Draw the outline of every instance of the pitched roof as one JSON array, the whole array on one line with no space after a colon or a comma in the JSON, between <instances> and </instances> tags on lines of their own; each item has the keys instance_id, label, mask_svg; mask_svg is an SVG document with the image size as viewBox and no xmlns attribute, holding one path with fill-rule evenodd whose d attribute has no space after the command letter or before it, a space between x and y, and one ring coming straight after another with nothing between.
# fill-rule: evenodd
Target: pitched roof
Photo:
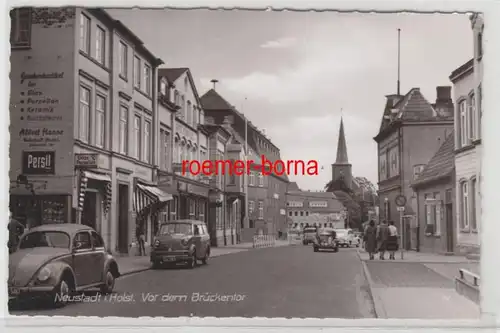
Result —
<instances>
[{"instance_id":1,"label":"pitched roof","mask_svg":"<svg viewBox=\"0 0 500 333\"><path fill-rule=\"evenodd\" d=\"M448 176L452 174L455 166L454 161L454 130L448 136L435 154L430 160L428 164L426 165L416 181L411 185L415 187L423 185L432 181L440 179Z\"/></svg>"},{"instance_id":2,"label":"pitched roof","mask_svg":"<svg viewBox=\"0 0 500 333\"><path fill-rule=\"evenodd\" d=\"M297 183L295 182L290 182L288 186L288 191L299 191L300 189Z\"/></svg>"},{"instance_id":3,"label":"pitched roof","mask_svg":"<svg viewBox=\"0 0 500 333\"><path fill-rule=\"evenodd\" d=\"M432 106L421 93L419 88L412 88L395 106L398 110L399 108L397 118L405 120L417 120L432 119L436 117L436 112Z\"/></svg>"},{"instance_id":4,"label":"pitched roof","mask_svg":"<svg viewBox=\"0 0 500 333\"><path fill-rule=\"evenodd\" d=\"M213 89L211 89L205 93L201 98L201 102L203 109L208 110L225 110L223 111L230 110L234 110L233 106L229 103L219 94Z\"/></svg>"},{"instance_id":5,"label":"pitched roof","mask_svg":"<svg viewBox=\"0 0 500 333\"><path fill-rule=\"evenodd\" d=\"M161 77L166 77L167 79L170 83L174 83L184 72L188 71L188 68L159 68L158 71L158 76Z\"/></svg>"},{"instance_id":6,"label":"pitched roof","mask_svg":"<svg viewBox=\"0 0 500 333\"><path fill-rule=\"evenodd\" d=\"M337 152L335 165L336 164L348 164L347 146L345 137L343 121L342 117L341 117L339 133L337 148Z\"/></svg>"}]
</instances>

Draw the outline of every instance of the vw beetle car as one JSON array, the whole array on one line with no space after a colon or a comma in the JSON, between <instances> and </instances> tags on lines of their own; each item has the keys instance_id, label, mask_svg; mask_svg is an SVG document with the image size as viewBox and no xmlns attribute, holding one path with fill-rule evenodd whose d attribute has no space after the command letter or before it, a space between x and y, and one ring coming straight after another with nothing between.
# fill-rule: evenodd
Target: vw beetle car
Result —
<instances>
[{"instance_id":1,"label":"vw beetle car","mask_svg":"<svg viewBox=\"0 0 500 333\"><path fill-rule=\"evenodd\" d=\"M9 267L8 288L9 300L20 298L24 296L49 296L56 307L66 304L72 293L90 288L99 288L104 293L111 293L114 287L115 279L120 276L117 263L111 254L106 251L104 243L101 237L93 228L78 224L48 224L33 228L22 236L14 252L9 255Z\"/></svg>"},{"instance_id":2,"label":"vw beetle car","mask_svg":"<svg viewBox=\"0 0 500 333\"><path fill-rule=\"evenodd\" d=\"M320 230L319 230L314 240L313 245L314 252L319 252L319 250L332 250L337 253L339 249L338 241L336 237L336 231L332 228L325 228Z\"/></svg>"},{"instance_id":3,"label":"vw beetle car","mask_svg":"<svg viewBox=\"0 0 500 333\"><path fill-rule=\"evenodd\" d=\"M203 264L207 264L210 254L210 238L207 227L204 222L195 220L177 220L161 224L154 241L150 256L151 263L153 268L158 268L163 264L175 264L181 262L187 263L190 269L196 267L199 259Z\"/></svg>"}]
</instances>

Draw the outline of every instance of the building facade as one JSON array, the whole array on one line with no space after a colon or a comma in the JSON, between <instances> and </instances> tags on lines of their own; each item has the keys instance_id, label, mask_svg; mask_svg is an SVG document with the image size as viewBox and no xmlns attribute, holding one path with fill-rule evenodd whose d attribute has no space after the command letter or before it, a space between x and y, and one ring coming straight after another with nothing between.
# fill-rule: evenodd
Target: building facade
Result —
<instances>
[{"instance_id":1,"label":"building facade","mask_svg":"<svg viewBox=\"0 0 500 333\"><path fill-rule=\"evenodd\" d=\"M400 231L404 227L405 249L416 249L418 245L418 225L416 216L417 208L417 198L411 186L425 166L453 129L453 103L451 97L451 87L437 87L437 96L436 103L430 104L421 93L419 88L413 88L405 96L397 95L386 96L387 100L379 132L374 138L378 147L378 171L379 181L378 185L379 209L381 219L393 220ZM403 195L406 199L403 212L397 211L395 200L399 195Z\"/></svg>"},{"instance_id":2,"label":"building facade","mask_svg":"<svg viewBox=\"0 0 500 333\"><path fill-rule=\"evenodd\" d=\"M457 239L456 235L455 216L455 177L454 146L455 140L454 133L450 133L442 145L424 168L412 185L417 197L417 222L418 220L417 247L418 251L442 254L452 254L456 252Z\"/></svg>"},{"instance_id":3,"label":"building facade","mask_svg":"<svg viewBox=\"0 0 500 333\"><path fill-rule=\"evenodd\" d=\"M482 38L484 23L482 15L476 14L470 16L474 39L474 58L458 68L450 75L450 79L454 86L455 112L455 154L456 176L456 203L457 241L460 252L467 254L479 254L480 250L481 188L481 156L482 152L481 133L481 122L483 110L482 103L482 80L483 66L482 62L483 50Z\"/></svg>"},{"instance_id":4,"label":"building facade","mask_svg":"<svg viewBox=\"0 0 500 333\"><path fill-rule=\"evenodd\" d=\"M127 254L135 235L135 226L139 220L144 225L147 243L151 241L155 229L157 210L173 197L157 188L156 168L158 155L155 139L158 128L156 85L157 67L163 62L145 48L142 41L125 26L101 9L61 8L23 8L12 11L12 53L11 150L11 206L16 216L25 206L30 206L32 218L40 223L76 222L90 225L99 231L112 251ZM31 193L27 193L26 188L32 188Z\"/></svg>"},{"instance_id":5,"label":"building facade","mask_svg":"<svg viewBox=\"0 0 500 333\"><path fill-rule=\"evenodd\" d=\"M287 198L286 209L289 222L288 228L301 230L306 226L329 227L339 229L344 228L345 224L344 217L344 207L340 201L336 199L334 194L330 192L319 192L303 191L299 189L293 189L287 192Z\"/></svg>"},{"instance_id":6,"label":"building facade","mask_svg":"<svg viewBox=\"0 0 500 333\"><path fill-rule=\"evenodd\" d=\"M245 146L245 126L247 130L247 144L248 148L247 155L248 159L254 161L253 168L247 177L246 182L248 186L247 192L248 210L248 218L242 221L241 236L242 241L251 241L254 234L277 234L280 228L284 228L286 224L285 199L286 188L288 181L286 174L281 176L274 174L266 176L262 174L261 163L262 155L272 162L280 159L279 149L259 129L246 119L244 115L238 111L213 89L211 89L201 97L202 103L207 119L213 124L222 125L225 121L230 123L230 130L233 136L233 142Z\"/></svg>"}]
</instances>

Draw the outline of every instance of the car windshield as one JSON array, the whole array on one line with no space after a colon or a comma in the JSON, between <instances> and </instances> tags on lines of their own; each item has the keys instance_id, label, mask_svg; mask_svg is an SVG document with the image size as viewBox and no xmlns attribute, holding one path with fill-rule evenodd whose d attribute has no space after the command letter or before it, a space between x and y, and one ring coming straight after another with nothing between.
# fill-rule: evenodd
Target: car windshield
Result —
<instances>
[{"instance_id":1,"label":"car windshield","mask_svg":"<svg viewBox=\"0 0 500 333\"><path fill-rule=\"evenodd\" d=\"M161 226L159 233L161 235L176 234L191 235L192 233L192 224L186 223L168 223L170 224L165 224Z\"/></svg>"},{"instance_id":2,"label":"car windshield","mask_svg":"<svg viewBox=\"0 0 500 333\"><path fill-rule=\"evenodd\" d=\"M63 232L53 231L37 231L25 235L22 239L19 245L19 249L24 249L42 247L67 248L69 248L70 243L70 239L69 235Z\"/></svg>"},{"instance_id":3,"label":"car windshield","mask_svg":"<svg viewBox=\"0 0 500 333\"><path fill-rule=\"evenodd\" d=\"M304 233L316 233L316 229L314 228L306 228L308 229L304 229Z\"/></svg>"}]
</instances>

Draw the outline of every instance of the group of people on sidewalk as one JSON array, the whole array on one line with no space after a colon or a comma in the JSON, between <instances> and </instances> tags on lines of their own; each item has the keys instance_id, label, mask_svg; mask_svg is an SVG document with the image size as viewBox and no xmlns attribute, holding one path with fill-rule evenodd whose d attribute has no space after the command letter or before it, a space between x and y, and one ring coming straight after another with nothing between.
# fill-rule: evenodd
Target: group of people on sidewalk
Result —
<instances>
[{"instance_id":1,"label":"group of people on sidewalk","mask_svg":"<svg viewBox=\"0 0 500 333\"><path fill-rule=\"evenodd\" d=\"M395 260L395 253L399 250L398 233L397 229L395 226L393 221L388 222L384 220L382 221L376 226L375 221L371 220L364 230L363 239L365 249L369 254L369 259L374 261L375 254L379 253L379 260L385 260L385 252L389 252L389 260Z\"/></svg>"}]
</instances>

